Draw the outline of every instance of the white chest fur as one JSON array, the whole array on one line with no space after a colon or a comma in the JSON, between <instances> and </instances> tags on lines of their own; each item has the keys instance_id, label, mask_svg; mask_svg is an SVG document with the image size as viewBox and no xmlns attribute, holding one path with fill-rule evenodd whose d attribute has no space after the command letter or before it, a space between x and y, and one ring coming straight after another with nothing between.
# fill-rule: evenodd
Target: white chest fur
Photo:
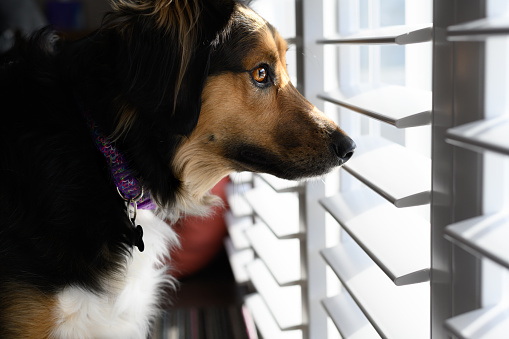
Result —
<instances>
[{"instance_id":1,"label":"white chest fur","mask_svg":"<svg viewBox=\"0 0 509 339\"><path fill-rule=\"evenodd\" d=\"M169 226L150 211L144 210L138 210L137 223L143 226L144 234L145 252L140 252L135 247L131 258L127 258L126 271L122 276L116 277L107 283L107 293L95 294L77 287L69 287L63 290L58 296L59 306L57 317L57 327L53 334L57 338L131 338L135 339L146 338L150 327L150 322L158 313L158 306L161 285L174 283L167 273L167 266L165 266L165 258L168 254L171 247L178 246L178 240L174 232Z\"/></svg>"}]
</instances>

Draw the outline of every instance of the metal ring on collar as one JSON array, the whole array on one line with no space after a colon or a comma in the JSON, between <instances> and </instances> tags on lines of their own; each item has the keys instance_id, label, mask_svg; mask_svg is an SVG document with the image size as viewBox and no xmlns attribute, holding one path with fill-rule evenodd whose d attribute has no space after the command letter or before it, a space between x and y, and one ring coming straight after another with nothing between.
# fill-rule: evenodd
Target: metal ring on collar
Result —
<instances>
[{"instance_id":1,"label":"metal ring on collar","mask_svg":"<svg viewBox=\"0 0 509 339\"><path fill-rule=\"evenodd\" d=\"M132 198L126 198L123 194L119 189L120 188L116 187L118 193L123 200L127 202L135 203L141 200L144 194L144 191L143 187L141 187L141 191L136 197Z\"/></svg>"}]
</instances>

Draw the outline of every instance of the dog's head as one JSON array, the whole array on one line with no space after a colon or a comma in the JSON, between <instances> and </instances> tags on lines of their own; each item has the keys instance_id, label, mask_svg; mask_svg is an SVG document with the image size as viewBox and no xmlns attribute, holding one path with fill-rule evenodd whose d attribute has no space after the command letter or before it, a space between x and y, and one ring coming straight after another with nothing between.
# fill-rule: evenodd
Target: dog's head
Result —
<instances>
[{"instance_id":1,"label":"dog's head","mask_svg":"<svg viewBox=\"0 0 509 339\"><path fill-rule=\"evenodd\" d=\"M191 201L203 203L208 191L223 177L234 171L266 172L287 179L298 179L322 175L347 161L353 154L355 144L338 126L301 95L292 84L288 75L285 56L288 46L273 27L245 5L232 0L114 0L115 11L109 20L108 27L114 27L129 42L131 55L125 61L126 78L121 82L126 84L117 118L116 131L127 145L132 138L138 143L148 143L136 135L147 134L147 125L152 129L147 137L161 150L156 154L170 171L175 183L171 188L160 180L151 180L158 172L153 160L143 166L140 159L152 151L140 146L138 154L130 154L138 163L137 168L147 167L151 170L139 170L139 175L159 200L164 200L164 189L174 189L176 199L183 203ZM139 56L146 56L140 63Z\"/></svg>"},{"instance_id":2,"label":"dog's head","mask_svg":"<svg viewBox=\"0 0 509 339\"><path fill-rule=\"evenodd\" d=\"M227 26L214 40L210 69L202 95L202 107L197 125L190 136L178 149L173 165L185 183L193 187L194 192L204 192L215 182L232 171L249 171L269 173L285 179L298 179L323 175L335 167L344 164L352 155L356 145L335 123L302 96L290 82L285 57L288 47L285 41L271 25L246 6L237 4Z\"/></svg>"}]
</instances>

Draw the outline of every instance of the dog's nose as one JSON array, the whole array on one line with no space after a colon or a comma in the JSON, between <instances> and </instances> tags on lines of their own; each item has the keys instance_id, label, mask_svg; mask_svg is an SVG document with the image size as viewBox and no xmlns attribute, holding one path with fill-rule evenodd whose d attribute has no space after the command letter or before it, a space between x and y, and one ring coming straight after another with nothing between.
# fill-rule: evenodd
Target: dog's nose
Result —
<instances>
[{"instance_id":1,"label":"dog's nose","mask_svg":"<svg viewBox=\"0 0 509 339\"><path fill-rule=\"evenodd\" d=\"M333 134L332 148L333 147L335 153L339 159L341 165L347 162L352 156L356 147L355 142L349 137L338 131Z\"/></svg>"}]
</instances>

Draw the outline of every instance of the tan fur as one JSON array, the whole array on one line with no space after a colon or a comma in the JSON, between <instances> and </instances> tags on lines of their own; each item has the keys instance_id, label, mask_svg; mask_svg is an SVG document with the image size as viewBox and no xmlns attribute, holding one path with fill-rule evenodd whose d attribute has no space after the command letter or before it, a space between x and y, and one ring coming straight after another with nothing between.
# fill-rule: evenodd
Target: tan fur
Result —
<instances>
[{"instance_id":1,"label":"tan fur","mask_svg":"<svg viewBox=\"0 0 509 339\"><path fill-rule=\"evenodd\" d=\"M13 283L3 287L8 291L6 300L7 308L0 313L0 321L4 324L8 324L7 332L9 335L6 339L41 339L52 338L52 332L55 326L56 318L53 312L56 305L56 298L50 295L46 295L36 289Z\"/></svg>"},{"instance_id":2,"label":"tan fur","mask_svg":"<svg viewBox=\"0 0 509 339\"><path fill-rule=\"evenodd\" d=\"M232 167L228 165L228 161L221 156L221 148L216 141L211 139L220 130L228 112L221 114L221 110L209 105L214 105L214 101L206 99L210 94L212 98L226 94L226 92L221 93L221 85L229 80L223 79L235 76L228 74L209 79L202 95L203 101L202 108L198 124L190 136L177 151L173 161L173 167L178 176L183 183L183 187L177 203L180 207L184 203L184 213L188 210L195 212L196 206L204 206L209 205L214 202L208 192L218 181L233 171Z\"/></svg>"},{"instance_id":3,"label":"tan fur","mask_svg":"<svg viewBox=\"0 0 509 339\"><path fill-rule=\"evenodd\" d=\"M197 206L205 206L219 202L207 192L220 180L235 170L233 166L222 155L222 143L227 141L225 137L235 138L229 127L232 123L243 126L258 125L250 116L237 115L238 108L244 107L252 89L248 74L228 74L209 77L205 86L202 96L202 107L198 124L191 135L178 150L172 165L183 183L183 190L177 198L179 207L184 205L184 210L192 210L196 213ZM237 5L236 10L251 18L253 32L262 31L264 35L268 36L269 32L264 20L249 9ZM253 64L245 67L254 68L254 62L260 62L268 54L274 51L276 44L266 45L271 39L260 40L261 49L258 54L252 55L252 60L245 60L245 64ZM257 110L255 106L247 110L252 112ZM221 99L230 97L231 101L227 102ZM266 147L271 147L268 142Z\"/></svg>"}]
</instances>

